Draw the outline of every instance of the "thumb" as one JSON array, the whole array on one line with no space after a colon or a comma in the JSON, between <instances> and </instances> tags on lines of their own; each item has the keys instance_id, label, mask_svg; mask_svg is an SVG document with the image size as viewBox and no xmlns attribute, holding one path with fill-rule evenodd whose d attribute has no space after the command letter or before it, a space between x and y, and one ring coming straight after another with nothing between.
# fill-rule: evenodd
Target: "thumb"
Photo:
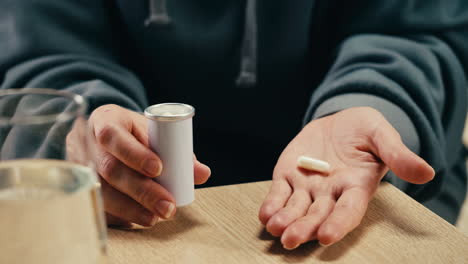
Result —
<instances>
[{"instance_id":1,"label":"thumb","mask_svg":"<svg viewBox=\"0 0 468 264\"><path fill-rule=\"evenodd\" d=\"M202 184L206 182L211 175L211 169L206 165L198 161L195 155L194 156L194 178L195 184Z\"/></svg>"},{"instance_id":2,"label":"thumb","mask_svg":"<svg viewBox=\"0 0 468 264\"><path fill-rule=\"evenodd\" d=\"M402 141L400 136L393 126L385 120L383 120L382 124L377 127L375 132L371 139L374 150L372 151L400 178L408 182L416 184L423 184L433 179L435 174L434 169L425 161L406 147Z\"/></svg>"}]
</instances>

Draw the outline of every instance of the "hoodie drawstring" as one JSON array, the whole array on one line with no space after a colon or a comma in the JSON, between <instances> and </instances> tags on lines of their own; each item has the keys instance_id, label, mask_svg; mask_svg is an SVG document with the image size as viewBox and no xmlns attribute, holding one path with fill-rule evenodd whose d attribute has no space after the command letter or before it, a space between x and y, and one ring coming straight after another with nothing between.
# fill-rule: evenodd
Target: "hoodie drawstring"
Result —
<instances>
[{"instance_id":1,"label":"hoodie drawstring","mask_svg":"<svg viewBox=\"0 0 468 264\"><path fill-rule=\"evenodd\" d=\"M166 1L167 0L149 0L149 8L150 12L149 16L145 21L145 26L150 26L154 24L157 25L166 25L170 23L170 18L167 12Z\"/></svg>"},{"instance_id":2,"label":"hoodie drawstring","mask_svg":"<svg viewBox=\"0 0 468 264\"><path fill-rule=\"evenodd\" d=\"M257 32L256 9L256 0L247 0L246 7L244 31L242 46L241 51L240 71L236 81L237 86L242 87L251 87L256 85L257 79Z\"/></svg>"}]
</instances>

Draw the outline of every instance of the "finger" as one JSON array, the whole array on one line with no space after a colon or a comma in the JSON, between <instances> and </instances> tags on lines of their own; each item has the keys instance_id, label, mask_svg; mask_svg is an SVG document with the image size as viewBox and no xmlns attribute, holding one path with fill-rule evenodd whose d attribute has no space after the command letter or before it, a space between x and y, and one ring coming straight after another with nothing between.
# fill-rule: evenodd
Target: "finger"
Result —
<instances>
[{"instance_id":1,"label":"finger","mask_svg":"<svg viewBox=\"0 0 468 264\"><path fill-rule=\"evenodd\" d=\"M109 227L120 228L131 228L132 226L133 225L129 222L117 217L112 215L108 213L105 213L106 217L106 222Z\"/></svg>"},{"instance_id":2,"label":"finger","mask_svg":"<svg viewBox=\"0 0 468 264\"><path fill-rule=\"evenodd\" d=\"M288 182L284 179L280 179L278 180L273 180L269 192L266 197L259 211L259 218L262 224L266 225L272 215L273 215L285 205L292 192L292 190Z\"/></svg>"},{"instance_id":3,"label":"finger","mask_svg":"<svg viewBox=\"0 0 468 264\"><path fill-rule=\"evenodd\" d=\"M144 226L152 226L158 221L158 217L153 213L142 206L127 196L111 187L111 186L104 181L103 180L101 184L102 188L102 194L104 202L104 208L106 212L123 220L129 222L138 224Z\"/></svg>"},{"instance_id":4,"label":"finger","mask_svg":"<svg viewBox=\"0 0 468 264\"><path fill-rule=\"evenodd\" d=\"M86 165L89 160L89 155L92 155L91 150L87 144L88 136L88 131L86 127L86 121L81 118L75 120L72 130L67 134L65 142L66 156L67 160L73 161L73 162L81 164Z\"/></svg>"},{"instance_id":5,"label":"finger","mask_svg":"<svg viewBox=\"0 0 468 264\"><path fill-rule=\"evenodd\" d=\"M309 192L305 190L295 190L289 199L285 207L281 209L270 218L266 226L267 231L276 236L280 236L287 227L297 219L305 215L312 202Z\"/></svg>"},{"instance_id":6,"label":"finger","mask_svg":"<svg viewBox=\"0 0 468 264\"><path fill-rule=\"evenodd\" d=\"M335 199L330 196L321 196L317 197L308 210L306 215L298 219L293 223L288 226L282 234L281 241L285 249L292 249L296 248L301 244L316 239L316 233L318 228L327 217L332 211L334 207L335 203Z\"/></svg>"},{"instance_id":7,"label":"finger","mask_svg":"<svg viewBox=\"0 0 468 264\"><path fill-rule=\"evenodd\" d=\"M160 175L162 170L162 163L159 157L152 151L135 138L129 131L122 127L112 124L100 122L95 122L95 136L98 144L100 144L106 150L129 167L149 177L155 177Z\"/></svg>"},{"instance_id":8,"label":"finger","mask_svg":"<svg viewBox=\"0 0 468 264\"><path fill-rule=\"evenodd\" d=\"M77 137L77 133L73 130L68 133L66 137L66 142L65 147L67 160L69 160L73 162L80 163L78 157L77 159L78 154L76 149L77 141L79 142L79 138Z\"/></svg>"},{"instance_id":9,"label":"finger","mask_svg":"<svg viewBox=\"0 0 468 264\"><path fill-rule=\"evenodd\" d=\"M400 178L411 183L422 184L432 180L435 174L434 169L420 157L407 148L402 141L398 132L387 122L382 122L383 124L378 127L372 139L374 150L373 152L382 159L385 164Z\"/></svg>"},{"instance_id":10,"label":"finger","mask_svg":"<svg viewBox=\"0 0 468 264\"><path fill-rule=\"evenodd\" d=\"M351 189L345 190L337 202L328 218L321 224L317 233L317 237L322 245L329 245L335 243L343 238L348 233L359 225L367 209L368 204L371 198L371 195L368 191L361 188L356 187Z\"/></svg>"},{"instance_id":11,"label":"finger","mask_svg":"<svg viewBox=\"0 0 468 264\"><path fill-rule=\"evenodd\" d=\"M98 173L105 179L105 181L121 192L127 195L131 198L139 203L152 212L157 214L161 217L166 219L171 217L175 212L175 201L171 194L159 184L131 169L108 153L103 153L100 157L97 168Z\"/></svg>"},{"instance_id":12,"label":"finger","mask_svg":"<svg viewBox=\"0 0 468 264\"><path fill-rule=\"evenodd\" d=\"M202 184L206 182L209 178L211 175L211 169L206 165L200 162L195 158L194 161L194 180L195 184Z\"/></svg>"},{"instance_id":13,"label":"finger","mask_svg":"<svg viewBox=\"0 0 468 264\"><path fill-rule=\"evenodd\" d=\"M132 119L131 134L135 136L136 139L144 145L144 146L149 147L148 126L148 119L141 113L131 112L133 116Z\"/></svg>"}]
</instances>

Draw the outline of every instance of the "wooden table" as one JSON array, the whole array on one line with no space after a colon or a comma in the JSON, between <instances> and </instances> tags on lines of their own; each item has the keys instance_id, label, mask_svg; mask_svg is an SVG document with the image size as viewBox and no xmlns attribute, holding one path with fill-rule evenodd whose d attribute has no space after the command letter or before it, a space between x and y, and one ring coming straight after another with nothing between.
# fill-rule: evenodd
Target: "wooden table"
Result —
<instances>
[{"instance_id":1,"label":"wooden table","mask_svg":"<svg viewBox=\"0 0 468 264\"><path fill-rule=\"evenodd\" d=\"M389 184L383 183L371 204L365 217L360 226L339 243L329 247L321 247L315 242L310 242L293 251L284 250L279 240L269 235L258 220L257 216L259 207L269 187L270 182L253 183L201 189L196 191L197 201L189 207L179 209L175 220L161 222L151 229L141 230L120 230L110 229L108 246L109 262L113 264L166 263L218 263L222 264L233 263L415 263L468 263L468 238L451 225Z\"/></svg>"}]
</instances>

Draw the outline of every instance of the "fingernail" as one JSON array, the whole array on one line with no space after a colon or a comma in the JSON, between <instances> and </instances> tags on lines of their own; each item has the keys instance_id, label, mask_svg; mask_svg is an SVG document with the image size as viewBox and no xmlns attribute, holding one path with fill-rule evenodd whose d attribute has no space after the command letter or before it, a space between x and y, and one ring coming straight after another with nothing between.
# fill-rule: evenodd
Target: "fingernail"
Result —
<instances>
[{"instance_id":1,"label":"fingernail","mask_svg":"<svg viewBox=\"0 0 468 264\"><path fill-rule=\"evenodd\" d=\"M160 200L157 204L156 209L161 215L164 219L167 219L171 217L175 208L175 207L174 203L164 200Z\"/></svg>"},{"instance_id":2,"label":"fingernail","mask_svg":"<svg viewBox=\"0 0 468 264\"><path fill-rule=\"evenodd\" d=\"M143 162L143 170L148 174L151 176L158 176L161 174L162 168L162 167L158 161L149 159Z\"/></svg>"},{"instance_id":3,"label":"fingernail","mask_svg":"<svg viewBox=\"0 0 468 264\"><path fill-rule=\"evenodd\" d=\"M289 250L293 250L297 248L297 246L298 248L300 244L297 244L292 247L287 247L284 245L283 245L285 249Z\"/></svg>"},{"instance_id":4,"label":"fingernail","mask_svg":"<svg viewBox=\"0 0 468 264\"><path fill-rule=\"evenodd\" d=\"M319 244L324 247L327 247L333 244L329 243L331 244L324 244L319 241Z\"/></svg>"}]
</instances>

